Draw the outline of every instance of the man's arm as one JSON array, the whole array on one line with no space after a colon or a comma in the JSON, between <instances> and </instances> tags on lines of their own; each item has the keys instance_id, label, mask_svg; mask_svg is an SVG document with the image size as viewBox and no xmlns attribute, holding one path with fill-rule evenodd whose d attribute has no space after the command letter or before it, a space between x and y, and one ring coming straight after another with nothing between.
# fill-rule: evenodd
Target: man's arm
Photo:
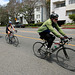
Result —
<instances>
[{"instance_id":1,"label":"man's arm","mask_svg":"<svg viewBox=\"0 0 75 75\"><path fill-rule=\"evenodd\" d=\"M10 27L8 27L8 28L10 32Z\"/></svg>"},{"instance_id":2,"label":"man's arm","mask_svg":"<svg viewBox=\"0 0 75 75\"><path fill-rule=\"evenodd\" d=\"M58 25L57 23L55 26L55 27L58 32L62 35L65 36L66 35Z\"/></svg>"},{"instance_id":3,"label":"man's arm","mask_svg":"<svg viewBox=\"0 0 75 75\"><path fill-rule=\"evenodd\" d=\"M15 29L12 25L12 27L15 32Z\"/></svg>"},{"instance_id":4,"label":"man's arm","mask_svg":"<svg viewBox=\"0 0 75 75\"><path fill-rule=\"evenodd\" d=\"M50 23L47 23L47 26L50 31L56 36L60 38L61 36L52 26Z\"/></svg>"},{"instance_id":5,"label":"man's arm","mask_svg":"<svg viewBox=\"0 0 75 75\"><path fill-rule=\"evenodd\" d=\"M14 32L15 30L15 28L13 27Z\"/></svg>"}]
</instances>

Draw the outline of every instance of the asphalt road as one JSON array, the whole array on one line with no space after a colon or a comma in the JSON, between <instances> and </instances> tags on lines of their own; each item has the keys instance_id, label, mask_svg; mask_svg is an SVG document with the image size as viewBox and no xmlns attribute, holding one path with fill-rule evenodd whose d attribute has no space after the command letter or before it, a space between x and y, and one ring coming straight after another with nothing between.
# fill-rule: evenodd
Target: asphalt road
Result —
<instances>
[{"instance_id":1,"label":"asphalt road","mask_svg":"<svg viewBox=\"0 0 75 75\"><path fill-rule=\"evenodd\" d=\"M16 28L18 31L19 32L15 34L18 38L20 43L18 47L13 47L15 46L6 43L5 38L5 27L0 27L0 75L75 75L75 72L70 71L63 68L57 64L56 59L54 59L51 61L52 60L47 60L41 59L36 57L33 52L32 47L34 43L34 42L38 41L42 41L39 38L39 36L37 32L37 28ZM63 29L64 32L70 37L71 37L75 38L75 29ZM72 41L71 45L70 43L69 46L70 47L74 49L75 49L75 41Z\"/></svg>"}]
</instances>

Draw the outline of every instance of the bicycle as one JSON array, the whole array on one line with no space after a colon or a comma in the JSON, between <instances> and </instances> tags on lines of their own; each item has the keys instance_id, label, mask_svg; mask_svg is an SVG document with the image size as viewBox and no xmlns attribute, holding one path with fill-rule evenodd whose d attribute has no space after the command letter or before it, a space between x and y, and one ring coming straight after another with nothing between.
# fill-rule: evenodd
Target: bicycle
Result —
<instances>
[{"instance_id":1,"label":"bicycle","mask_svg":"<svg viewBox=\"0 0 75 75\"><path fill-rule=\"evenodd\" d=\"M13 31L12 30L9 36L7 35L9 34L6 34L5 39L8 44L13 44L16 48L18 46L19 42L19 41L17 37L18 36L15 36ZM17 34L17 29L16 32Z\"/></svg>"},{"instance_id":2,"label":"bicycle","mask_svg":"<svg viewBox=\"0 0 75 75\"><path fill-rule=\"evenodd\" d=\"M34 55L38 57L43 59L46 58L49 53L50 53L51 56L55 51L56 53L56 55L57 61L59 65L66 69L70 70L71 71L75 71L75 60L74 62L75 58L75 50L64 46L66 45L64 44L69 44L70 41L72 41L72 38L70 38L66 39L62 40L62 39L58 42L54 41L53 43L54 45L57 44L58 46L59 47L54 46L56 47L54 50L54 47L51 47L50 51L47 51L47 48L46 48L48 44L48 43L45 39L44 42L35 42L33 45L33 49ZM56 52L56 51L57 51L58 52Z\"/></svg>"}]
</instances>

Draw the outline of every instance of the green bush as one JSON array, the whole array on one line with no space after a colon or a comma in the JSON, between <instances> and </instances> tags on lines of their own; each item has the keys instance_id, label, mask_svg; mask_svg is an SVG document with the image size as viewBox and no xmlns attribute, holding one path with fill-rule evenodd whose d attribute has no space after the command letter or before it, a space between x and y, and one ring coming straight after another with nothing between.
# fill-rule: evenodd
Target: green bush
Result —
<instances>
[{"instance_id":1,"label":"green bush","mask_svg":"<svg viewBox=\"0 0 75 75\"><path fill-rule=\"evenodd\" d=\"M43 23L44 22L40 22L36 23L37 26L41 26Z\"/></svg>"},{"instance_id":2,"label":"green bush","mask_svg":"<svg viewBox=\"0 0 75 75\"><path fill-rule=\"evenodd\" d=\"M40 26L44 23L42 22L38 22L40 23L32 24L33 23L29 24L24 24L26 28L27 27L31 27L29 26L36 27Z\"/></svg>"},{"instance_id":3,"label":"green bush","mask_svg":"<svg viewBox=\"0 0 75 75\"><path fill-rule=\"evenodd\" d=\"M69 18L73 20L71 21L74 21L75 24L75 14L71 14L70 13Z\"/></svg>"}]
</instances>

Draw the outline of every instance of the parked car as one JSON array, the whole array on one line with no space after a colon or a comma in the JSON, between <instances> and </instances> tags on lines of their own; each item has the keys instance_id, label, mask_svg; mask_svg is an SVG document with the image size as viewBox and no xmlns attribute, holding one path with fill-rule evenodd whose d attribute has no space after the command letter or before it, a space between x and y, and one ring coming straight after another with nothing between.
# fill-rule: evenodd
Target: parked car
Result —
<instances>
[{"instance_id":1,"label":"parked car","mask_svg":"<svg viewBox=\"0 0 75 75\"><path fill-rule=\"evenodd\" d=\"M18 28L25 28L25 25L23 24L15 24L15 26L13 27Z\"/></svg>"}]
</instances>

